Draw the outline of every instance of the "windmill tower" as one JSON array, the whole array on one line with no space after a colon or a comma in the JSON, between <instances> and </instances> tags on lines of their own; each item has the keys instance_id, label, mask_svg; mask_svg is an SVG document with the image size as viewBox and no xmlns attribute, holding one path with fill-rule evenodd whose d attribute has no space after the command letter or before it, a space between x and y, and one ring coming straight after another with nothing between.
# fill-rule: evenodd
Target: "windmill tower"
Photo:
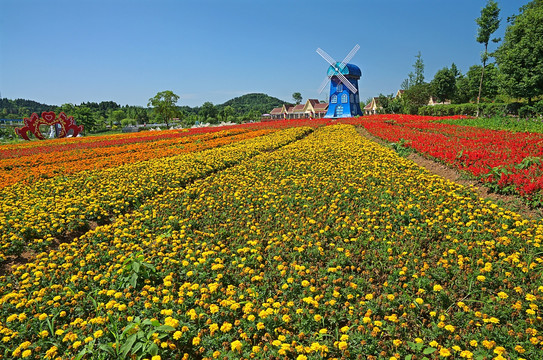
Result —
<instances>
[{"instance_id":1,"label":"windmill tower","mask_svg":"<svg viewBox=\"0 0 543 360\"><path fill-rule=\"evenodd\" d=\"M339 118L359 116L363 115L360 104L358 89L358 80L361 76L361 71L359 67L353 64L348 63L358 50L361 47L357 44L347 55L342 62L337 62L323 50L319 48L315 51L320 55L330 64L327 72L327 76L319 89L319 93L321 93L330 80L330 85L329 106L325 118Z\"/></svg>"}]
</instances>

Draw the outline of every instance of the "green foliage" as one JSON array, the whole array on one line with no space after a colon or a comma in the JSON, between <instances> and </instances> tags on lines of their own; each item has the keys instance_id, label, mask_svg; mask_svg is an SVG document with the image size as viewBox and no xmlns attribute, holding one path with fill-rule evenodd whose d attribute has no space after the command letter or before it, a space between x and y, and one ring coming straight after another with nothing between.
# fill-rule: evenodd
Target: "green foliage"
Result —
<instances>
[{"instance_id":1,"label":"green foliage","mask_svg":"<svg viewBox=\"0 0 543 360\"><path fill-rule=\"evenodd\" d=\"M292 97L294 101L296 104L300 104L302 101L302 96L300 92L296 92L292 94Z\"/></svg>"},{"instance_id":2,"label":"green foliage","mask_svg":"<svg viewBox=\"0 0 543 360\"><path fill-rule=\"evenodd\" d=\"M512 117L496 116L491 117L451 120L444 120L440 122L468 126L473 126L496 130L507 130L517 132L526 132L543 133L543 123L538 119L521 119ZM530 159L525 161L531 161Z\"/></svg>"},{"instance_id":3,"label":"green foliage","mask_svg":"<svg viewBox=\"0 0 543 360\"><path fill-rule=\"evenodd\" d=\"M488 44L492 35L499 27L500 21L499 16L500 10L497 3L493 0L489 0L486 5L481 11L481 16L475 20L479 27L476 40L481 44L485 45L485 51L482 56L484 64L486 62L487 50ZM500 39L493 39L494 42L498 42Z\"/></svg>"},{"instance_id":4,"label":"green foliage","mask_svg":"<svg viewBox=\"0 0 543 360\"><path fill-rule=\"evenodd\" d=\"M457 104L445 105L443 104L431 106L424 106L419 109L419 115L441 116L456 115L476 116L478 110L479 108L479 115L488 117L493 116L504 116L511 113L507 104L503 103L482 103L478 105L471 103L466 103L462 104Z\"/></svg>"},{"instance_id":5,"label":"green foliage","mask_svg":"<svg viewBox=\"0 0 543 360\"><path fill-rule=\"evenodd\" d=\"M411 86L402 96L405 102L405 106L404 111L411 114L417 114L420 107L427 105L431 94L431 88L430 84L426 83L422 83L417 85Z\"/></svg>"},{"instance_id":6,"label":"green foliage","mask_svg":"<svg viewBox=\"0 0 543 360\"><path fill-rule=\"evenodd\" d=\"M242 116L248 114L252 111L258 116L258 120L262 114L270 112L273 108L282 106L288 103L277 98L260 93L251 93L230 100L220 105L216 105L219 113L229 106L233 109L236 116Z\"/></svg>"},{"instance_id":7,"label":"green foliage","mask_svg":"<svg viewBox=\"0 0 543 360\"><path fill-rule=\"evenodd\" d=\"M218 112L217 108L210 102L205 102L200 109L198 113L199 116L201 117L202 121L207 122L214 124L218 123L218 117L217 119Z\"/></svg>"},{"instance_id":8,"label":"green foliage","mask_svg":"<svg viewBox=\"0 0 543 360\"><path fill-rule=\"evenodd\" d=\"M407 145L411 144L410 143L410 141L402 138L396 143L391 143L390 146L399 155L403 157L406 157L415 151Z\"/></svg>"},{"instance_id":9,"label":"green foliage","mask_svg":"<svg viewBox=\"0 0 543 360\"><path fill-rule=\"evenodd\" d=\"M126 289L129 285L135 288L141 288L141 280L151 280L156 270L153 265L144 261L144 257L142 253L138 252L125 260L122 266L122 275L121 282Z\"/></svg>"},{"instance_id":10,"label":"green foliage","mask_svg":"<svg viewBox=\"0 0 543 360\"><path fill-rule=\"evenodd\" d=\"M445 100L449 100L453 97L456 90L456 81L455 74L449 69L446 67L437 72L434 77L431 83L431 89L432 95L436 97L439 102L444 102Z\"/></svg>"},{"instance_id":11,"label":"green foliage","mask_svg":"<svg viewBox=\"0 0 543 360\"><path fill-rule=\"evenodd\" d=\"M167 91L158 92L154 97L149 99L148 106L152 106L157 114L161 117L169 128L169 121L177 115L178 111L175 105L179 99L179 96L169 90L165 90Z\"/></svg>"},{"instance_id":12,"label":"green foliage","mask_svg":"<svg viewBox=\"0 0 543 360\"><path fill-rule=\"evenodd\" d=\"M513 97L531 99L543 94L543 50L543 0L534 0L521 8L520 14L511 18L511 23L506 30L504 41L496 52L495 57L501 72L501 83L506 93Z\"/></svg>"}]
</instances>

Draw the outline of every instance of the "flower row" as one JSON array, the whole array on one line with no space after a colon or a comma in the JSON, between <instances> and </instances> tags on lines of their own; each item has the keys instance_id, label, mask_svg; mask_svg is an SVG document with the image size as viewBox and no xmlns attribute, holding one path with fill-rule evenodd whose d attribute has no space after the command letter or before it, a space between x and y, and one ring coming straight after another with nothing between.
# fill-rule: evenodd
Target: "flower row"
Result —
<instances>
[{"instance_id":1,"label":"flower row","mask_svg":"<svg viewBox=\"0 0 543 360\"><path fill-rule=\"evenodd\" d=\"M0 160L0 188L19 182L27 183L56 176L72 174L82 171L108 168L150 159L171 156L183 153L201 150L209 147L208 140L245 133L248 129L238 128L240 129L225 130L218 132L212 132L189 136L188 132L170 139L160 139L156 138L152 141L141 142L119 145L93 148L56 152L46 152L22 157L5 159Z\"/></svg>"},{"instance_id":2,"label":"flower row","mask_svg":"<svg viewBox=\"0 0 543 360\"><path fill-rule=\"evenodd\" d=\"M0 220L0 260L6 259L6 255L18 255L28 246L36 250L42 250L53 244L63 242L66 238L87 230L94 222L103 223L109 222L110 218L126 212L158 194L185 185L190 182L262 152L282 146L306 134L311 129L306 127L275 131L267 129L248 132L232 137L221 137L206 141L193 149L209 148L203 151L196 151L169 157L152 159L95 171L83 171L70 176L59 176L27 185L19 183L0 190L1 207Z\"/></svg>"}]
</instances>

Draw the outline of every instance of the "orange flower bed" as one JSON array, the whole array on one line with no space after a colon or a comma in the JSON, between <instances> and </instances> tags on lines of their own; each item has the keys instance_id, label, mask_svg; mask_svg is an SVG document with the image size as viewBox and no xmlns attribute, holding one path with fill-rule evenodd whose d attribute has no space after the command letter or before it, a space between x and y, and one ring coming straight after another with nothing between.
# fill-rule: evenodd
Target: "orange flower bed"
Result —
<instances>
[{"instance_id":1,"label":"orange flower bed","mask_svg":"<svg viewBox=\"0 0 543 360\"><path fill-rule=\"evenodd\" d=\"M29 182L61 175L73 174L80 171L102 169L154 158L170 156L185 152L196 151L209 147L206 141L224 137L232 137L230 140L239 140L232 136L249 132L251 130L239 128L190 136L178 137L156 141L140 142L119 146L115 146L46 153L40 153L17 158L0 159L0 189L18 182ZM253 133L250 137L255 136Z\"/></svg>"}]
</instances>

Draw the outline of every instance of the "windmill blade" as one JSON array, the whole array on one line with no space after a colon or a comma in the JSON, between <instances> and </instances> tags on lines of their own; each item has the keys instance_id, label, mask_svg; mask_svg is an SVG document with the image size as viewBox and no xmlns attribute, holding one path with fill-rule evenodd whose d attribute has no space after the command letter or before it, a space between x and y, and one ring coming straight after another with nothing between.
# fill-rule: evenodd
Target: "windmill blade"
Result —
<instances>
[{"instance_id":1,"label":"windmill blade","mask_svg":"<svg viewBox=\"0 0 543 360\"><path fill-rule=\"evenodd\" d=\"M357 91L356 87L341 73L339 72L336 74L335 74L345 86L346 86L354 93L358 92Z\"/></svg>"},{"instance_id":2,"label":"windmill blade","mask_svg":"<svg viewBox=\"0 0 543 360\"><path fill-rule=\"evenodd\" d=\"M349 62L359 49L360 47L357 43L354 48L350 51L341 63L339 67L340 67L341 71L348 62Z\"/></svg>"},{"instance_id":3,"label":"windmill blade","mask_svg":"<svg viewBox=\"0 0 543 360\"><path fill-rule=\"evenodd\" d=\"M322 93L322 92L327 85L330 79L327 77L326 76L320 87L319 88L319 94Z\"/></svg>"},{"instance_id":4,"label":"windmill blade","mask_svg":"<svg viewBox=\"0 0 543 360\"><path fill-rule=\"evenodd\" d=\"M319 48L315 51L322 57L331 65L335 68L336 68L336 61L329 55L323 50Z\"/></svg>"}]
</instances>

